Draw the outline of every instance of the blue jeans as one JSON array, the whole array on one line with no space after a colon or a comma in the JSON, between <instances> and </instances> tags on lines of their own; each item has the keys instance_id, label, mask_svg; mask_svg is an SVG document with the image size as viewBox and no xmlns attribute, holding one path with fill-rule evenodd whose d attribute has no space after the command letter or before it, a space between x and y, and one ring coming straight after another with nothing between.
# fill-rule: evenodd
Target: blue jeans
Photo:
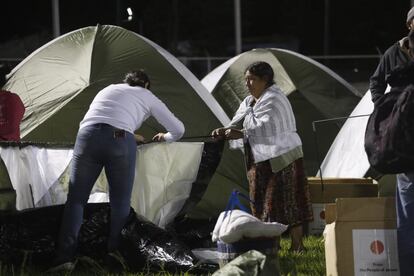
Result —
<instances>
[{"instance_id":1,"label":"blue jeans","mask_svg":"<svg viewBox=\"0 0 414 276\"><path fill-rule=\"evenodd\" d=\"M397 219L397 230L398 248L400 268L400 276L410 275L414 275L414 172L410 172L408 173L402 173L397 175L397 190L396 197Z\"/></svg>"},{"instance_id":2,"label":"blue jeans","mask_svg":"<svg viewBox=\"0 0 414 276\"><path fill-rule=\"evenodd\" d=\"M92 188L103 168L104 167L109 187L109 195L111 211L110 226L110 233L108 241L108 251L112 251L116 250L119 244L120 233L127 219L130 209L130 200L135 174L136 150L136 142L132 133L121 131L107 124L96 124L80 129L75 142L67 201L65 206L58 240L57 259L66 260L70 260L74 257L77 245L78 234L82 223L84 207L88 200Z\"/></svg>"}]
</instances>

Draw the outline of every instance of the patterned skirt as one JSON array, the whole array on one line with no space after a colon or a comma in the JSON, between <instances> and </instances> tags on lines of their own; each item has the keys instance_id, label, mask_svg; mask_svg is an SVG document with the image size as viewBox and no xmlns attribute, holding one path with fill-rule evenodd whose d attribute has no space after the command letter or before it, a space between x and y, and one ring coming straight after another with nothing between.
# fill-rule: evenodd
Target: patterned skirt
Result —
<instances>
[{"instance_id":1,"label":"patterned skirt","mask_svg":"<svg viewBox=\"0 0 414 276\"><path fill-rule=\"evenodd\" d=\"M312 204L310 198L309 186L305 174L303 162L303 158L299 158L281 170L273 174L269 160L258 162L255 165L250 145L246 142L245 147L245 154L247 170L247 175L249 182L249 193L252 201L251 206L252 214L263 221L270 222L277 222L292 226L300 224L304 222L313 220Z\"/></svg>"}]
</instances>

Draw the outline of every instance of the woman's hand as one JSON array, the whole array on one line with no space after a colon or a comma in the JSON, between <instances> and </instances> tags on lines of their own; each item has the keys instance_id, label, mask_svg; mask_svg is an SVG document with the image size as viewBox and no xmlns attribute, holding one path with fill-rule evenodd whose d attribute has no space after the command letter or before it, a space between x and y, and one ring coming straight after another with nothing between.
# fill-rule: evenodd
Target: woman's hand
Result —
<instances>
[{"instance_id":1,"label":"woman's hand","mask_svg":"<svg viewBox=\"0 0 414 276\"><path fill-rule=\"evenodd\" d=\"M244 136L243 132L242 131L237 129L234 129L230 128L232 129L227 129L224 134L225 138L230 140L243 138Z\"/></svg>"},{"instance_id":2,"label":"woman's hand","mask_svg":"<svg viewBox=\"0 0 414 276\"><path fill-rule=\"evenodd\" d=\"M145 138L141 135L137 134L134 134L135 141L138 143L143 143L145 142Z\"/></svg>"},{"instance_id":3,"label":"woman's hand","mask_svg":"<svg viewBox=\"0 0 414 276\"><path fill-rule=\"evenodd\" d=\"M154 141L158 141L160 142L165 141L164 137L165 133L159 133L155 135L152 139Z\"/></svg>"},{"instance_id":4,"label":"woman's hand","mask_svg":"<svg viewBox=\"0 0 414 276\"><path fill-rule=\"evenodd\" d=\"M226 128L216 128L218 129L214 129L211 133L211 136L216 140L220 140L224 139Z\"/></svg>"}]
</instances>

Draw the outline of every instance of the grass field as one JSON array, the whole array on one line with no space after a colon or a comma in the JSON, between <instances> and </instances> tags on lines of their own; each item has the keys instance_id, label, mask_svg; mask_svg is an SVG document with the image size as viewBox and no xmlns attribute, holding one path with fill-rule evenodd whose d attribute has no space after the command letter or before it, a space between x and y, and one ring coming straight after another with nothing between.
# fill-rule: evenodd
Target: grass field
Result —
<instances>
[{"instance_id":1,"label":"grass field","mask_svg":"<svg viewBox=\"0 0 414 276\"><path fill-rule=\"evenodd\" d=\"M279 259L281 275L291 276L296 275L308 276L313 275L325 275L325 268L324 245L322 237L318 236L307 236L304 240L306 251L299 253L293 253L288 250L290 246L290 240L287 238L281 238L281 248L279 252ZM25 266L24 264L20 267L12 267L0 264L0 276L20 276L45 275L44 272ZM92 262L86 269L85 262L83 262L83 266L81 263L72 273L62 273L58 275L112 275L99 266L95 266ZM152 275L174 275L163 271L157 273L142 271L144 272L136 273L125 272L119 275L133 276ZM182 276L190 276L195 274L187 273L181 273Z\"/></svg>"},{"instance_id":2,"label":"grass field","mask_svg":"<svg viewBox=\"0 0 414 276\"><path fill-rule=\"evenodd\" d=\"M295 253L289 252L288 248L290 247L290 240L286 238L282 238L281 243L281 249L279 252L279 257L281 273L283 275L301 275L305 276L316 275L325 275L326 273L325 267L324 244L323 240L321 236L309 236L304 239L304 244L307 251L300 253Z\"/></svg>"}]
</instances>

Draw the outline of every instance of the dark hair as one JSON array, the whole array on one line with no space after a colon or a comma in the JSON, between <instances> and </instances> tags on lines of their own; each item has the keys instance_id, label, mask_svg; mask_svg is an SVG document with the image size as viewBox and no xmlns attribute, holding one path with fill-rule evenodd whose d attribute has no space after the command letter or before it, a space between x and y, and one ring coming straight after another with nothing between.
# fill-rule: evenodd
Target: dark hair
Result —
<instances>
[{"instance_id":1,"label":"dark hair","mask_svg":"<svg viewBox=\"0 0 414 276\"><path fill-rule=\"evenodd\" d=\"M0 88L4 86L6 83L6 75L9 73L10 69L8 65L6 64L0 64Z\"/></svg>"},{"instance_id":2,"label":"dark hair","mask_svg":"<svg viewBox=\"0 0 414 276\"><path fill-rule=\"evenodd\" d=\"M150 87L150 81L148 76L141 68L140 70L136 70L128 72L125 76L124 80L123 81L131 86L138 86L149 89Z\"/></svg>"},{"instance_id":3,"label":"dark hair","mask_svg":"<svg viewBox=\"0 0 414 276\"><path fill-rule=\"evenodd\" d=\"M271 66L266 62L262 61L258 61L251 64L246 68L245 73L248 71L252 74L266 80L267 81L267 85L270 86L274 84L274 72Z\"/></svg>"}]
</instances>

